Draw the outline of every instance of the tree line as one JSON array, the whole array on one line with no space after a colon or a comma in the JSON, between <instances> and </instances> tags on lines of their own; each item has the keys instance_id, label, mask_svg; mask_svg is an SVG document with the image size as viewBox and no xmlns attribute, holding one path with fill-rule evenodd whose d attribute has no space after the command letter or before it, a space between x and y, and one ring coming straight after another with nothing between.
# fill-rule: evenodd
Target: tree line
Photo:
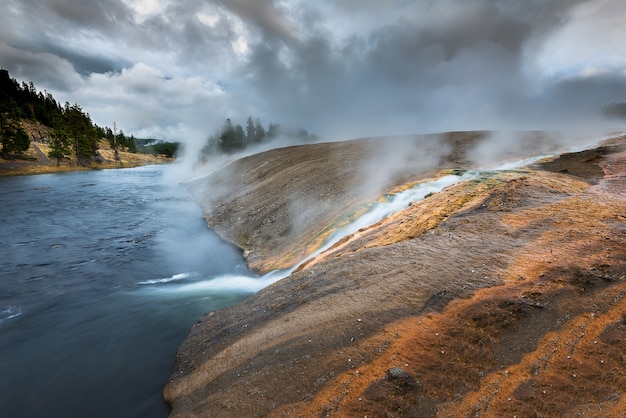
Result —
<instances>
[{"instance_id":1,"label":"tree line","mask_svg":"<svg viewBox=\"0 0 626 418\"><path fill-rule=\"evenodd\" d=\"M50 137L45 139L50 146L49 157L55 159L58 163L65 158L74 155L78 163L82 165L89 165L93 160L98 158L98 141L104 138L108 140L114 150L126 150L132 152L137 152L134 136L127 137L121 130L117 132L109 127L100 127L92 122L89 114L84 111L78 104L70 105L67 101L64 106L57 102L50 92L38 92L33 83L19 82L11 77L6 69L0 69L0 139L2 147L0 152L5 156L10 155L19 156L29 148L30 142L29 136L21 124L21 120L29 120L43 125L52 129Z\"/></svg>"},{"instance_id":2,"label":"tree line","mask_svg":"<svg viewBox=\"0 0 626 418\"><path fill-rule=\"evenodd\" d=\"M149 139L137 139L132 135L128 136L121 130L117 131L116 127L101 127L93 123L89 115L79 105L66 102L63 106L48 92L37 91L33 83L19 82L11 77L6 69L0 69L0 155L19 157L30 147L30 138L20 121L29 120L50 128L49 136L38 139L48 143L50 150L48 156L59 163L66 158L75 157L78 164L89 165L100 158L98 151L99 140L106 139L117 156L117 150L175 156L180 146L180 142L166 142ZM201 152L200 158L204 159L214 153L233 153L242 150L251 145L264 143L283 136L303 142L315 141L318 137L304 129L287 129L276 123L270 123L265 127L260 119L248 116L244 126L227 118L219 131L210 136Z\"/></svg>"},{"instance_id":3,"label":"tree line","mask_svg":"<svg viewBox=\"0 0 626 418\"><path fill-rule=\"evenodd\" d=\"M626 102L613 102L603 107L603 111L604 115L611 118L622 119L626 119Z\"/></svg>"},{"instance_id":4,"label":"tree line","mask_svg":"<svg viewBox=\"0 0 626 418\"><path fill-rule=\"evenodd\" d=\"M259 118L254 119L249 115L244 126L238 123L234 123L230 118L226 119L221 129L209 137L205 146L202 151L203 158L216 153L231 153L240 151L251 145L264 143L282 136L288 136L303 142L308 142L316 140L317 136L304 129L291 130L283 128L280 124L271 122L266 129Z\"/></svg>"},{"instance_id":5,"label":"tree line","mask_svg":"<svg viewBox=\"0 0 626 418\"><path fill-rule=\"evenodd\" d=\"M46 106L53 105L50 101L50 95L41 95L41 103L36 107L32 102L32 97L33 93L37 97L34 85L31 82L29 86L25 82L21 87L16 80L10 78L8 71L0 68L0 142L2 146L2 155L13 154L19 154L25 151L29 148L30 144L29 136L20 123L20 119L25 118L35 118L35 112L42 113ZM56 100L53 106L56 106Z\"/></svg>"}]
</instances>

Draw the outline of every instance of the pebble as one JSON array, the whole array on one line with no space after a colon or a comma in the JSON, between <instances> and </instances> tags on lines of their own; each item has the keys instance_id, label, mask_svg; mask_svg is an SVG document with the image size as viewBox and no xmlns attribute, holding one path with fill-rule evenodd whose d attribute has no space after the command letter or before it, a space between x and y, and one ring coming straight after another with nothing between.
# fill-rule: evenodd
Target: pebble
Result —
<instances>
[{"instance_id":1,"label":"pebble","mask_svg":"<svg viewBox=\"0 0 626 418\"><path fill-rule=\"evenodd\" d=\"M389 369L387 372L388 379L392 380L395 379L404 379L410 377L410 375L405 371L401 368L396 366Z\"/></svg>"}]
</instances>

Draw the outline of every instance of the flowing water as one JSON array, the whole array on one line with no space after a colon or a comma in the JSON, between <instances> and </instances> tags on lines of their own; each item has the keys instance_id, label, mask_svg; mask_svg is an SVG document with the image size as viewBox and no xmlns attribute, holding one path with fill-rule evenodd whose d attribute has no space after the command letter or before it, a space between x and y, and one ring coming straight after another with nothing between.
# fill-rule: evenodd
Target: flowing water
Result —
<instances>
[{"instance_id":1,"label":"flowing water","mask_svg":"<svg viewBox=\"0 0 626 418\"><path fill-rule=\"evenodd\" d=\"M259 277L248 271L239 251L222 241L205 226L200 209L191 199L185 188L162 181L164 167L144 167L133 169L4 178L0 178L1 208L0 231L0 416L16 417L164 417L170 411L161 399L161 390L169 375L176 350L197 318L206 312L235 304L254 292L288 275L291 270L278 271ZM347 235L450 185L479 176L478 171L443 177L389 197L352 223L336 231L315 255ZM524 160L502 168L510 169L532 161Z\"/></svg>"},{"instance_id":2,"label":"flowing water","mask_svg":"<svg viewBox=\"0 0 626 418\"><path fill-rule=\"evenodd\" d=\"M143 167L134 169L81 172L62 174L0 178L0 416L13 417L166 417L169 411L162 400L161 392L171 370L176 351L197 318L206 312L235 304L263 285L247 268L239 251L222 241L206 227L200 210L183 187L162 181L165 167Z\"/></svg>"}]
</instances>

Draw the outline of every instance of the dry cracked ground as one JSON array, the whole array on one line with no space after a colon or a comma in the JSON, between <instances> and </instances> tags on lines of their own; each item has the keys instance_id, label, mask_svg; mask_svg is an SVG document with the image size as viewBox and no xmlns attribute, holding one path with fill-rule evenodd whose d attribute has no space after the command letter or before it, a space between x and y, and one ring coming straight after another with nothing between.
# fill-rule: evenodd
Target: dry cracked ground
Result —
<instances>
[{"instance_id":1,"label":"dry cracked ground","mask_svg":"<svg viewBox=\"0 0 626 418\"><path fill-rule=\"evenodd\" d=\"M485 171L478 177L446 188L345 239L287 277L232 308L209 313L199 320L180 349L164 397L173 406L171 417L295 417L624 416L626 402L626 137L615 137L592 149L574 152L514 170ZM382 142L372 139L280 149L238 160L189 186L205 207L206 221L226 239L242 247L252 267L262 271L297 265L333 228L365 210L367 202L388 191L399 190L471 164L472 150L490 138L484 132L398 139L402 153L381 151ZM548 150L546 137L533 132L529 150ZM384 172L391 161L395 172Z\"/></svg>"}]
</instances>

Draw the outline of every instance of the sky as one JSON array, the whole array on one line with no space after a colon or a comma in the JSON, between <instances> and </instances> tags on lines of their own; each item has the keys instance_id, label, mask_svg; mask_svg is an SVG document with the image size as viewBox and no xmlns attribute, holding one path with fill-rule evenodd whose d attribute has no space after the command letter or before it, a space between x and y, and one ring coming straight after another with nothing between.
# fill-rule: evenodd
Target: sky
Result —
<instances>
[{"instance_id":1,"label":"sky","mask_svg":"<svg viewBox=\"0 0 626 418\"><path fill-rule=\"evenodd\" d=\"M606 104L626 101L626 10L619 0L142 0L4 0L0 20L0 65L19 81L32 81L38 90L51 92L59 102L79 103L97 125L121 128L126 134L170 140L202 141L218 130L227 117L243 125L248 116L294 128L302 128L330 140L379 135L395 135L473 129L612 129L598 112Z\"/></svg>"}]
</instances>

